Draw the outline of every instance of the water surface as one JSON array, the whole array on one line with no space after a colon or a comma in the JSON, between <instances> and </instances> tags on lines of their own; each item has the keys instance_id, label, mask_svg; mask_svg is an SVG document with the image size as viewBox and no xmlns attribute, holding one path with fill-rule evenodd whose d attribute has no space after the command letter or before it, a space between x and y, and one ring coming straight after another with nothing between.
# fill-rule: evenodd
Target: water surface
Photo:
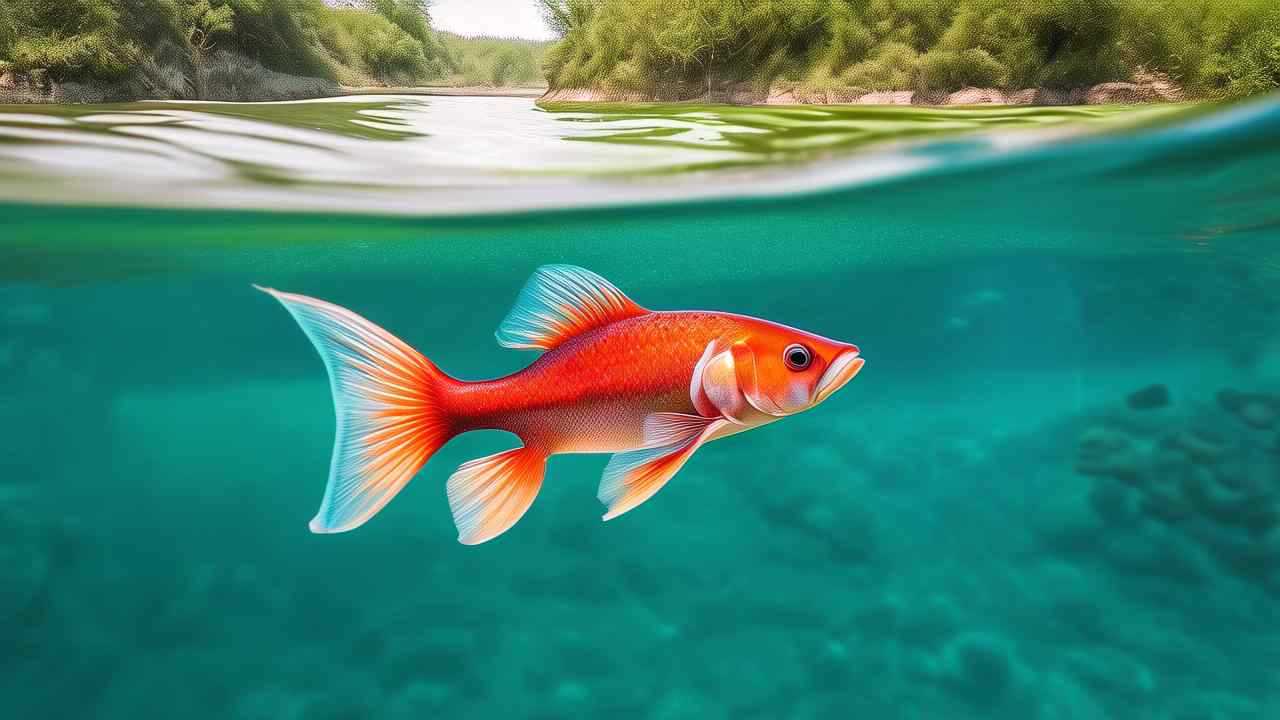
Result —
<instances>
[{"instance_id":1,"label":"water surface","mask_svg":"<svg viewBox=\"0 0 1280 720\"><path fill-rule=\"evenodd\" d=\"M1001 130L1055 129L1065 134L1146 124L1199 112L1195 106L1177 105L1143 107L934 109L903 107L751 107L675 105L555 105L540 110L529 99L357 96L333 100L250 104L153 102L111 106L13 106L0 113L0 196L18 199L124 205L380 211L414 215L458 214L776 193L901 174L934 164L933 152L909 158L899 152L864 156L859 164L833 164L789 173L796 163L832 157L856 149ZM714 183L697 182L696 171L750 168L751 173L720 173ZM967 149L972 153L989 152L1001 146L988 137ZM1007 133L1000 140L1034 142L1047 134Z\"/></svg>"}]
</instances>

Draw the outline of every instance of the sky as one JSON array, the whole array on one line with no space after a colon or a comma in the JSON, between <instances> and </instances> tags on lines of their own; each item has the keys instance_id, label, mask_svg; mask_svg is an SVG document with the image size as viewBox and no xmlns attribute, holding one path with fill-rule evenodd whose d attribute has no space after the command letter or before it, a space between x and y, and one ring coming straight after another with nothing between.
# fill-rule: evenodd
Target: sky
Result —
<instances>
[{"instance_id":1,"label":"sky","mask_svg":"<svg viewBox=\"0 0 1280 720\"><path fill-rule=\"evenodd\" d=\"M534 0L435 0L430 5L430 13L433 27L465 35L486 35L540 39L550 39L552 35L543 22Z\"/></svg>"}]
</instances>

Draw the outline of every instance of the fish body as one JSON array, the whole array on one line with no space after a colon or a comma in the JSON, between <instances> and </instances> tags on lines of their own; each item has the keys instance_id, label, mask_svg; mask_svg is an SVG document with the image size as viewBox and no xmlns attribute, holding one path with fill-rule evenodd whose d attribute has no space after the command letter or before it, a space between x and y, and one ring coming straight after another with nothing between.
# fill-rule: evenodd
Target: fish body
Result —
<instances>
[{"instance_id":1,"label":"fish body","mask_svg":"<svg viewBox=\"0 0 1280 720\"><path fill-rule=\"evenodd\" d=\"M658 412L696 414L689 388L693 370L708 343L733 328L733 319L718 313L686 312L656 312L593 329L541 355L529 366L504 378L462 385L453 410L461 431L484 429L506 430L520 437L526 445L539 445L549 453L614 453L642 447L644 418Z\"/></svg>"},{"instance_id":2,"label":"fish body","mask_svg":"<svg viewBox=\"0 0 1280 720\"><path fill-rule=\"evenodd\" d=\"M450 477L447 488L460 541L469 545L489 540L510 528L527 510L540 488L547 456L565 453L613 453L599 490L609 520L637 506L657 492L703 443L761 426L819 404L856 375L864 363L856 346L748 316L708 311L651 311L639 306L598 275L573 266L543 266L530 280L496 334L501 345L545 351L528 367L502 378L469 383L449 376L402 341L351 311L313 298L264 288L290 311L317 348L329 370L338 426L329 482L321 508L310 527L316 532L340 532L358 527L379 511L443 444L456 435L482 429L502 429L520 438L521 447L466 463Z\"/></svg>"}]
</instances>

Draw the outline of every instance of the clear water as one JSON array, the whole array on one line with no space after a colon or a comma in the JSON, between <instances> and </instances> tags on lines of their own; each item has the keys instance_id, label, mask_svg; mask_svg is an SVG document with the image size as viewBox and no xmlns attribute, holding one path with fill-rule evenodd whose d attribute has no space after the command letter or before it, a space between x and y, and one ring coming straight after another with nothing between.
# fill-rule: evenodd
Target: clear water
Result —
<instances>
[{"instance_id":1,"label":"clear water","mask_svg":"<svg viewBox=\"0 0 1280 720\"><path fill-rule=\"evenodd\" d=\"M250 106L152 104L109 108L0 108L0 669L6 716L54 718L920 718L1229 720L1280 717L1280 116L1276 98L1241 106L1042 110L782 109L653 106L540 111L524 100L363 98L356 101ZM533 267L555 261L588 266L653 308L716 308L759 315L858 343L869 362L860 376L820 409L706 447L653 501L605 525L595 495L603 457L555 457L535 507L509 534L478 548L457 545L442 482L458 463L511 446L504 435L465 435L446 447L387 509L358 532L322 537L306 532L326 476L334 420L322 367L303 335L254 282L331 299L376 320L464 379L515 371L532 356L495 347L492 333ZM1157 383L1169 391L1168 405L1136 410L1126 398Z\"/></svg>"}]
</instances>

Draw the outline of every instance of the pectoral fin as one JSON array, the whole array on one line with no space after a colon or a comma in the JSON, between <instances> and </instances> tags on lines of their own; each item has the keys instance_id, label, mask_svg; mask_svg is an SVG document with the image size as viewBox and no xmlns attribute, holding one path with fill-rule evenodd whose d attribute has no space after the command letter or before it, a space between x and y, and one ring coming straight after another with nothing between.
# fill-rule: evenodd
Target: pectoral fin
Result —
<instances>
[{"instance_id":1,"label":"pectoral fin","mask_svg":"<svg viewBox=\"0 0 1280 720\"><path fill-rule=\"evenodd\" d=\"M672 413L661 413L648 416L645 425L646 444L664 443L638 450L615 454L606 468L599 488L598 497L608 510L602 518L608 521L642 504L664 486L680 469L694 452L729 421Z\"/></svg>"}]
</instances>

